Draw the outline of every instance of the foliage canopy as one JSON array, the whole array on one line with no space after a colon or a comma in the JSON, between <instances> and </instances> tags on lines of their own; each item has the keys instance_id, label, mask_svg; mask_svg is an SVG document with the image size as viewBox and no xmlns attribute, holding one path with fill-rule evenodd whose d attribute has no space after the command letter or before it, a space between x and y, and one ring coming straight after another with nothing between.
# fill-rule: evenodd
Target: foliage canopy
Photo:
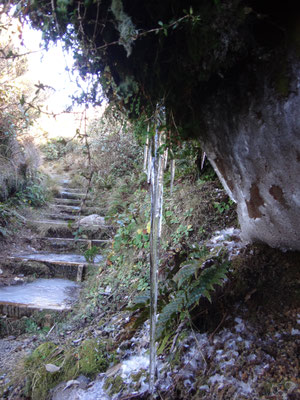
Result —
<instances>
[{"instance_id":1,"label":"foliage canopy","mask_svg":"<svg viewBox=\"0 0 300 400\"><path fill-rule=\"evenodd\" d=\"M199 111L204 102L223 85L234 85L240 71L248 68L253 70L256 64L270 63L276 49L285 44L299 14L299 7L294 0L289 0L283 4L275 4L269 0L188 0L141 1L137 0L58 0L54 1L36 0L22 0L17 2L17 12L24 17L29 19L34 27L43 31L46 42L62 38L67 46L75 51L76 64L82 76L95 75L94 86L87 98L95 103L99 102L99 84L108 99L113 100L134 119L145 113L149 119L158 103L165 105L167 124L173 133L190 137L200 133L202 128L199 118Z\"/></svg>"}]
</instances>

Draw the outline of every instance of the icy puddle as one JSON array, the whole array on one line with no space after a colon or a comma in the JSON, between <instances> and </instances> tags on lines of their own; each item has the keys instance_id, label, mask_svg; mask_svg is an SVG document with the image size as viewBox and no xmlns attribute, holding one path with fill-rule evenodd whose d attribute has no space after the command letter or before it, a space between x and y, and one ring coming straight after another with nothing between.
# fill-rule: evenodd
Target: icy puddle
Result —
<instances>
[{"instance_id":1,"label":"icy puddle","mask_svg":"<svg viewBox=\"0 0 300 400\"><path fill-rule=\"evenodd\" d=\"M13 259L14 258L20 258L30 260L46 262L61 263L73 263L86 264L87 262L84 256L83 255L73 254L50 253L34 253L30 254L26 254L14 255ZM95 263L99 262L103 259L101 255L97 255L94 260Z\"/></svg>"},{"instance_id":2,"label":"icy puddle","mask_svg":"<svg viewBox=\"0 0 300 400\"><path fill-rule=\"evenodd\" d=\"M79 285L72 281L64 279L39 279L33 282L4 287L0 288L0 302L15 303L25 305L31 308L51 309L56 310L62 310L70 308L70 305L77 300L79 292Z\"/></svg>"}]
</instances>

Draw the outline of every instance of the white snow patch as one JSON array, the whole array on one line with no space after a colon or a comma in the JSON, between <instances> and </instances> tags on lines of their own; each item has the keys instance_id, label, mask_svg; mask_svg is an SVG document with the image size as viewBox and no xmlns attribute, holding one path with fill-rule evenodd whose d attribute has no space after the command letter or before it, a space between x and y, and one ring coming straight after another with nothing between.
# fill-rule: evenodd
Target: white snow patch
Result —
<instances>
[{"instance_id":1,"label":"white snow patch","mask_svg":"<svg viewBox=\"0 0 300 400\"><path fill-rule=\"evenodd\" d=\"M300 335L300 330L298 329L294 329L294 327L291 331L291 335Z\"/></svg>"},{"instance_id":2,"label":"white snow patch","mask_svg":"<svg viewBox=\"0 0 300 400\"><path fill-rule=\"evenodd\" d=\"M245 331L245 325L242 319L237 317L236 319L235 317L235 322L237 323L235 327L236 332L239 332L240 333Z\"/></svg>"},{"instance_id":3,"label":"white snow patch","mask_svg":"<svg viewBox=\"0 0 300 400\"><path fill-rule=\"evenodd\" d=\"M241 239L241 231L232 227L220 231L216 231L214 236L210 240L206 242L206 247L212 251L218 247L223 246L228 250L229 256L229 260L235 255L239 254L241 248L245 246Z\"/></svg>"},{"instance_id":4,"label":"white snow patch","mask_svg":"<svg viewBox=\"0 0 300 400\"><path fill-rule=\"evenodd\" d=\"M149 356L142 355L138 355L130 358L129 359L122 362L122 371L121 376L124 380L126 378L131 374L141 370L142 369L147 370L149 366L150 361L149 360Z\"/></svg>"},{"instance_id":5,"label":"white snow patch","mask_svg":"<svg viewBox=\"0 0 300 400\"><path fill-rule=\"evenodd\" d=\"M249 395L252 393L252 389L251 385L252 381L248 381L247 383L240 381L235 378L231 377L232 378L223 376L225 375L215 374L209 378L209 382L213 385L218 384L218 388L219 390L223 389L226 385L231 385L236 387L237 388L237 392L242 395Z\"/></svg>"}]
</instances>

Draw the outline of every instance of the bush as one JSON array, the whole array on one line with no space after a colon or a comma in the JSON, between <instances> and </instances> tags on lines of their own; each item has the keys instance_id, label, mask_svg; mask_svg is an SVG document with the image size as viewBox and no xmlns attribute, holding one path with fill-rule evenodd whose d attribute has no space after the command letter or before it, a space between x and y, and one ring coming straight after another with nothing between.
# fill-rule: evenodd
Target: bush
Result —
<instances>
[{"instance_id":1,"label":"bush","mask_svg":"<svg viewBox=\"0 0 300 400\"><path fill-rule=\"evenodd\" d=\"M58 160L67 154L67 142L64 138L60 137L56 138L54 138L49 140L46 144L41 147L41 149L45 155L45 159L48 161Z\"/></svg>"}]
</instances>

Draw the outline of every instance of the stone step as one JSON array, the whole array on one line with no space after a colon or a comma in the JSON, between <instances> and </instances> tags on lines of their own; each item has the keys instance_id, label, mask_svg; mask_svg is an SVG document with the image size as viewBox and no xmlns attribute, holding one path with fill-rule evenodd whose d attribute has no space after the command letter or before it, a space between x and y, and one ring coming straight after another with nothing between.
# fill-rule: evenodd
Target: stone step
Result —
<instances>
[{"instance_id":1,"label":"stone step","mask_svg":"<svg viewBox=\"0 0 300 400\"><path fill-rule=\"evenodd\" d=\"M37 306L37 307L20 303L8 302L1 302L0 300L0 315L4 315L8 317L16 318L29 317L33 314L38 311L41 312L41 311L46 312L64 312L68 311L68 312L72 310L71 306L57 307L50 307L52 308Z\"/></svg>"},{"instance_id":2,"label":"stone step","mask_svg":"<svg viewBox=\"0 0 300 400\"><path fill-rule=\"evenodd\" d=\"M80 285L74 282L64 279L38 279L34 281L0 288L0 314L5 315L9 317L20 318L24 316L29 316L37 311L61 312L66 311L70 311L73 303L78 299Z\"/></svg>"},{"instance_id":3,"label":"stone step","mask_svg":"<svg viewBox=\"0 0 300 400\"><path fill-rule=\"evenodd\" d=\"M79 238L77 239L72 238L56 237L36 237L34 238L23 238L24 242L28 245L28 250L30 251L34 250L46 252L53 251L58 251L71 252L73 251L78 252L82 252L87 250L92 247L97 247L102 248L108 245L112 242L111 239L106 239L100 240L96 239L92 240Z\"/></svg>"},{"instance_id":4,"label":"stone step","mask_svg":"<svg viewBox=\"0 0 300 400\"><path fill-rule=\"evenodd\" d=\"M70 214L77 214L80 212L81 208L80 206L62 205L62 204L53 205L55 204L50 204L50 208L54 209L57 211L59 211Z\"/></svg>"},{"instance_id":5,"label":"stone step","mask_svg":"<svg viewBox=\"0 0 300 400\"><path fill-rule=\"evenodd\" d=\"M32 261L46 262L55 264L60 265L64 265L77 266L82 264L87 265L88 263L83 255L74 253L54 253L42 252L40 253L32 253L20 254L8 256L9 259L21 261L34 260ZM97 255L95 259L95 263L99 262L103 259L101 255Z\"/></svg>"},{"instance_id":6,"label":"stone step","mask_svg":"<svg viewBox=\"0 0 300 400\"><path fill-rule=\"evenodd\" d=\"M93 239L99 239L101 240L109 238L109 231L110 227L104 227L100 225L84 225L78 226L76 221L70 222L72 221L67 222L64 220L33 220L28 222L32 229L38 232L39 236L50 237L73 238L80 238L92 240Z\"/></svg>"},{"instance_id":7,"label":"stone step","mask_svg":"<svg viewBox=\"0 0 300 400\"><path fill-rule=\"evenodd\" d=\"M55 220L70 221L74 221L78 220L79 216L74 215L70 214L66 214L60 213L58 214L53 213L49 214L44 214L44 217L46 217L48 221L49 220Z\"/></svg>"},{"instance_id":8,"label":"stone step","mask_svg":"<svg viewBox=\"0 0 300 400\"><path fill-rule=\"evenodd\" d=\"M94 263L88 263L83 255L75 254L48 253L44 252L39 253L19 254L9 256L6 260L1 263L1 268L5 277L9 273L19 276L24 275L25 277L54 278L62 278L75 281L83 281L88 266L96 266L102 259L102 255L97 255Z\"/></svg>"},{"instance_id":9,"label":"stone step","mask_svg":"<svg viewBox=\"0 0 300 400\"><path fill-rule=\"evenodd\" d=\"M35 241L38 241L41 246L45 249L57 250L61 250L63 249L67 251L75 250L85 251L90 248L95 246L101 248L111 243L111 240L92 240L84 239L62 238L45 237L43 238L36 238Z\"/></svg>"},{"instance_id":10,"label":"stone step","mask_svg":"<svg viewBox=\"0 0 300 400\"><path fill-rule=\"evenodd\" d=\"M56 209L54 210L69 214L79 214L84 215L99 214L99 215L103 214L103 210L101 208L97 207L89 207L83 206L85 207L80 208L80 206L76 206L60 204L55 205L51 204L50 207L52 209Z\"/></svg>"},{"instance_id":11,"label":"stone step","mask_svg":"<svg viewBox=\"0 0 300 400\"><path fill-rule=\"evenodd\" d=\"M68 198L54 198L53 201L55 204L55 205L59 204L68 205L79 206L81 204L81 200L80 199Z\"/></svg>"},{"instance_id":12,"label":"stone step","mask_svg":"<svg viewBox=\"0 0 300 400\"><path fill-rule=\"evenodd\" d=\"M61 191L65 191L69 193L75 193L73 194L79 193L83 193L84 191L84 189L82 188L75 188L65 187L61 187Z\"/></svg>"},{"instance_id":13,"label":"stone step","mask_svg":"<svg viewBox=\"0 0 300 400\"><path fill-rule=\"evenodd\" d=\"M68 191L62 190L61 190L58 195L59 198L70 199L78 199L80 200L85 198L86 196L86 194L81 192L75 192L67 190Z\"/></svg>"}]
</instances>

